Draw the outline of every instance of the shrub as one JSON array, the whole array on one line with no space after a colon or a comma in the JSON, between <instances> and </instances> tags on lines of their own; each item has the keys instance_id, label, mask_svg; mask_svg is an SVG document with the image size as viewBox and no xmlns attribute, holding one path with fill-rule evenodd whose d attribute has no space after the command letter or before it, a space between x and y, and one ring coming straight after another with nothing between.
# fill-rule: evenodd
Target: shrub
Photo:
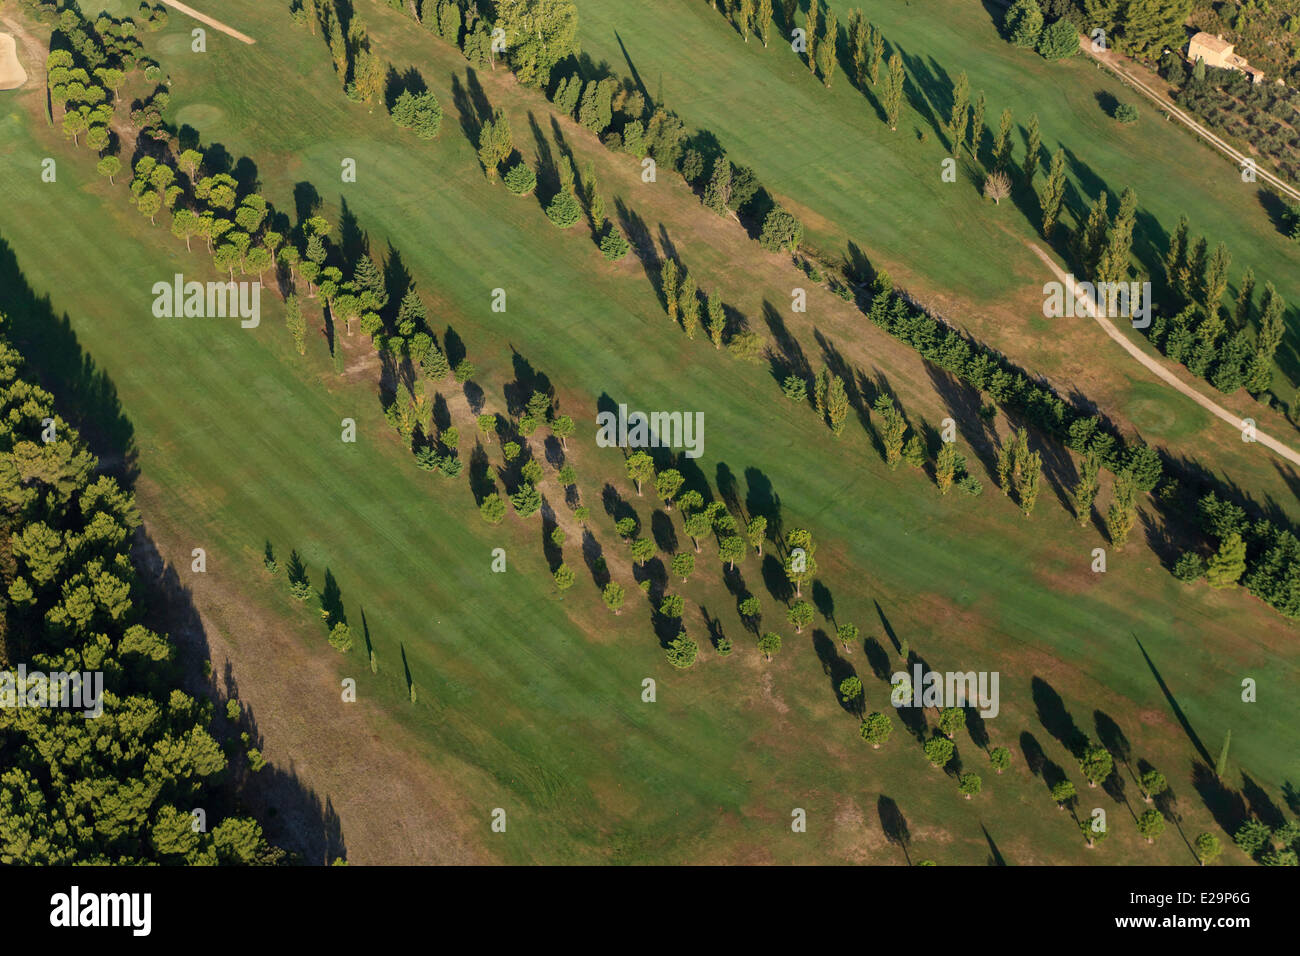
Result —
<instances>
[{"instance_id":1,"label":"shrub","mask_svg":"<svg viewBox=\"0 0 1300 956\"><path fill-rule=\"evenodd\" d=\"M773 252L785 249L794 254L803 238L803 227L797 218L787 211L778 206L770 210L765 218L759 240L763 248Z\"/></svg>"},{"instance_id":2,"label":"shrub","mask_svg":"<svg viewBox=\"0 0 1300 956\"><path fill-rule=\"evenodd\" d=\"M1189 552L1182 555L1175 564L1173 571L1174 576L1179 580L1185 583L1191 583L1201 578L1205 572L1205 560L1198 554Z\"/></svg>"},{"instance_id":3,"label":"shrub","mask_svg":"<svg viewBox=\"0 0 1300 956\"><path fill-rule=\"evenodd\" d=\"M688 668L694 664L698 653L698 645L687 637L683 630L671 643L667 651L668 661L675 667L682 669Z\"/></svg>"},{"instance_id":4,"label":"shrub","mask_svg":"<svg viewBox=\"0 0 1300 956\"><path fill-rule=\"evenodd\" d=\"M612 226L600 243L600 249L602 254L607 261L614 262L621 260L626 256L630 249L629 243L619 230Z\"/></svg>"},{"instance_id":5,"label":"shrub","mask_svg":"<svg viewBox=\"0 0 1300 956\"><path fill-rule=\"evenodd\" d=\"M581 208L575 197L569 191L561 191L552 200L546 210L546 214L550 221L559 228L569 228L578 222L582 215Z\"/></svg>"},{"instance_id":6,"label":"shrub","mask_svg":"<svg viewBox=\"0 0 1300 956\"><path fill-rule=\"evenodd\" d=\"M753 363L761 361L764 348L764 340L759 334L749 331L744 331L736 334L732 337L727 346L729 352L733 357Z\"/></svg>"},{"instance_id":7,"label":"shrub","mask_svg":"<svg viewBox=\"0 0 1300 956\"><path fill-rule=\"evenodd\" d=\"M536 185L536 175L530 166L520 159L505 174L503 180L508 190L514 194L522 196L532 192Z\"/></svg>"},{"instance_id":8,"label":"shrub","mask_svg":"<svg viewBox=\"0 0 1300 956\"><path fill-rule=\"evenodd\" d=\"M353 644L351 632L349 627L346 623L340 622L335 624L330 633L328 639L329 643L333 648L341 653L346 653L352 648Z\"/></svg>"},{"instance_id":9,"label":"shrub","mask_svg":"<svg viewBox=\"0 0 1300 956\"><path fill-rule=\"evenodd\" d=\"M505 516L506 510L504 502L499 495L495 494L483 500L480 506L480 513L484 520L493 525L499 524Z\"/></svg>"},{"instance_id":10,"label":"shrub","mask_svg":"<svg viewBox=\"0 0 1300 956\"><path fill-rule=\"evenodd\" d=\"M1060 19L1048 26L1039 36L1037 51L1041 56L1050 61L1060 60L1079 53L1078 30L1068 19Z\"/></svg>"}]
</instances>

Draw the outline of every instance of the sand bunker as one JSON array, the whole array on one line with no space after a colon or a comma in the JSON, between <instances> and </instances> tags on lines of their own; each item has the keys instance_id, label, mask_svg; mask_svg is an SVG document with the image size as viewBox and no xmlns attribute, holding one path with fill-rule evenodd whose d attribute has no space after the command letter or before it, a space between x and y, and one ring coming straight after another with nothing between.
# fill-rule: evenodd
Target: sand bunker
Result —
<instances>
[{"instance_id":1,"label":"sand bunker","mask_svg":"<svg viewBox=\"0 0 1300 956\"><path fill-rule=\"evenodd\" d=\"M8 90L20 87L27 81L27 75L18 58L15 38L10 34L0 32L0 90Z\"/></svg>"}]
</instances>

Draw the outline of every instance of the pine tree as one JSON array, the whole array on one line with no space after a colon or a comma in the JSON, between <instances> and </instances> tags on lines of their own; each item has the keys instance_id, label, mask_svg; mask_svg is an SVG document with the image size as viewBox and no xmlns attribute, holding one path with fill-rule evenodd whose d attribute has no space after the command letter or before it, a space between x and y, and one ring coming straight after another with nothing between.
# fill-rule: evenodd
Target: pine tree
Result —
<instances>
[{"instance_id":1,"label":"pine tree","mask_svg":"<svg viewBox=\"0 0 1300 956\"><path fill-rule=\"evenodd\" d=\"M936 459L935 472L936 484L942 496L947 494L955 480L959 455L956 450L954 443L944 442Z\"/></svg>"},{"instance_id":2,"label":"pine tree","mask_svg":"<svg viewBox=\"0 0 1300 956\"><path fill-rule=\"evenodd\" d=\"M986 106L985 93L981 90L974 102L970 130L970 150L973 158L979 163L979 152L983 144L983 140Z\"/></svg>"},{"instance_id":3,"label":"pine tree","mask_svg":"<svg viewBox=\"0 0 1300 956\"><path fill-rule=\"evenodd\" d=\"M889 60L885 87L882 97L882 102L891 131L896 131L901 111L904 89L905 77L902 58L898 53L894 53Z\"/></svg>"},{"instance_id":4,"label":"pine tree","mask_svg":"<svg viewBox=\"0 0 1300 956\"><path fill-rule=\"evenodd\" d=\"M1246 545L1240 534L1234 532L1223 539L1217 552L1211 558L1207 565L1206 578L1211 587L1218 588L1230 587L1237 583L1246 569Z\"/></svg>"},{"instance_id":5,"label":"pine tree","mask_svg":"<svg viewBox=\"0 0 1300 956\"><path fill-rule=\"evenodd\" d=\"M1226 292L1228 283L1228 273L1231 262L1231 257L1224 242L1219 242L1207 265L1202 284L1202 305L1208 315L1218 316L1223 296Z\"/></svg>"},{"instance_id":6,"label":"pine tree","mask_svg":"<svg viewBox=\"0 0 1300 956\"><path fill-rule=\"evenodd\" d=\"M300 302L296 294L290 294L286 301L286 325L292 337L295 348L300 355L305 354L305 321L302 314Z\"/></svg>"},{"instance_id":7,"label":"pine tree","mask_svg":"<svg viewBox=\"0 0 1300 956\"><path fill-rule=\"evenodd\" d=\"M1122 551L1134 524L1137 492L1135 481L1131 472L1126 469L1115 476L1112 491L1112 501L1107 513L1106 520L1108 536L1118 551Z\"/></svg>"},{"instance_id":8,"label":"pine tree","mask_svg":"<svg viewBox=\"0 0 1300 956\"><path fill-rule=\"evenodd\" d=\"M1076 516L1080 525L1085 525L1091 516L1091 511L1099 488L1100 458L1095 451L1090 450L1085 456L1081 466L1079 480L1073 493Z\"/></svg>"},{"instance_id":9,"label":"pine tree","mask_svg":"<svg viewBox=\"0 0 1300 956\"><path fill-rule=\"evenodd\" d=\"M817 52L818 67L822 75L823 81L828 89L831 85L837 59L838 22L835 12L828 8L825 14L823 34L818 43Z\"/></svg>"},{"instance_id":10,"label":"pine tree","mask_svg":"<svg viewBox=\"0 0 1300 956\"><path fill-rule=\"evenodd\" d=\"M1234 313L1234 319L1237 329L1245 328L1249 325L1252 312L1252 301L1256 282L1255 275L1252 268L1247 267L1241 278Z\"/></svg>"},{"instance_id":11,"label":"pine tree","mask_svg":"<svg viewBox=\"0 0 1300 956\"><path fill-rule=\"evenodd\" d=\"M708 315L706 330L711 341L717 349L721 347L726 326L725 311L720 296L714 295L707 297L708 305L707 309Z\"/></svg>"},{"instance_id":12,"label":"pine tree","mask_svg":"<svg viewBox=\"0 0 1300 956\"><path fill-rule=\"evenodd\" d=\"M1199 292L1204 286L1207 269L1207 240L1202 235L1191 245L1185 268L1180 276L1181 284L1181 293L1184 301L1191 302L1196 301Z\"/></svg>"},{"instance_id":13,"label":"pine tree","mask_svg":"<svg viewBox=\"0 0 1300 956\"><path fill-rule=\"evenodd\" d=\"M1167 283L1170 289L1177 293L1181 293L1183 283L1182 276L1187 264L1189 232L1189 223L1186 216L1182 215L1170 239L1169 247L1166 253L1164 264Z\"/></svg>"},{"instance_id":14,"label":"pine tree","mask_svg":"<svg viewBox=\"0 0 1300 956\"><path fill-rule=\"evenodd\" d=\"M731 197L732 177L731 164L726 154L722 152L714 161L712 175L704 194L704 202L706 206L719 215L724 216L728 214L728 207Z\"/></svg>"},{"instance_id":15,"label":"pine tree","mask_svg":"<svg viewBox=\"0 0 1300 956\"><path fill-rule=\"evenodd\" d=\"M1016 448L1014 439L1003 444L999 449L996 464L996 468L999 487L1006 496L1010 496L1012 478L1016 457Z\"/></svg>"},{"instance_id":16,"label":"pine tree","mask_svg":"<svg viewBox=\"0 0 1300 956\"><path fill-rule=\"evenodd\" d=\"M1033 179L1036 174L1041 146L1041 134L1037 114L1033 113L1030 118L1028 125L1028 134L1027 151L1023 168L1025 183L1032 188Z\"/></svg>"},{"instance_id":17,"label":"pine tree","mask_svg":"<svg viewBox=\"0 0 1300 956\"><path fill-rule=\"evenodd\" d=\"M969 107L970 89L967 75L964 70L958 76L954 85L953 96L953 105L950 117L949 126L952 137L953 149L954 154L960 150L965 141L967 128L969 120Z\"/></svg>"},{"instance_id":18,"label":"pine tree","mask_svg":"<svg viewBox=\"0 0 1300 956\"><path fill-rule=\"evenodd\" d=\"M754 17L754 27L766 49L768 45L773 16L773 5L772 0L757 0Z\"/></svg>"},{"instance_id":19,"label":"pine tree","mask_svg":"<svg viewBox=\"0 0 1300 956\"><path fill-rule=\"evenodd\" d=\"M1105 246L1105 240L1109 227L1108 194L1103 190L1094 202L1083 228L1078 237L1078 246L1079 258L1085 265L1090 275L1095 277Z\"/></svg>"},{"instance_id":20,"label":"pine tree","mask_svg":"<svg viewBox=\"0 0 1300 956\"><path fill-rule=\"evenodd\" d=\"M405 337L410 338L414 333L427 330L427 314L422 300L413 286L406 293L401 300L398 311L396 321L399 333Z\"/></svg>"},{"instance_id":21,"label":"pine tree","mask_svg":"<svg viewBox=\"0 0 1300 956\"><path fill-rule=\"evenodd\" d=\"M848 35L852 61L854 69L854 82L860 86L865 86L868 79L868 63L871 53L871 36L869 24L861 10L854 9L850 12L848 22Z\"/></svg>"},{"instance_id":22,"label":"pine tree","mask_svg":"<svg viewBox=\"0 0 1300 956\"><path fill-rule=\"evenodd\" d=\"M1099 263L1098 280L1102 282L1118 283L1127 280L1134 230L1136 223L1137 199L1136 193L1130 188L1126 188L1122 194L1115 220L1109 230L1105 252L1102 257L1103 263Z\"/></svg>"},{"instance_id":23,"label":"pine tree","mask_svg":"<svg viewBox=\"0 0 1300 956\"><path fill-rule=\"evenodd\" d=\"M679 295L679 309L681 314L683 327L690 339L694 338L699 329L699 301L696 284L693 275L687 274L681 285Z\"/></svg>"},{"instance_id":24,"label":"pine tree","mask_svg":"<svg viewBox=\"0 0 1300 956\"><path fill-rule=\"evenodd\" d=\"M1006 171L1009 166L1013 147L1012 135L1013 129L1013 113L1008 107L1002 112L994 147L994 168L999 171Z\"/></svg>"},{"instance_id":25,"label":"pine tree","mask_svg":"<svg viewBox=\"0 0 1300 956\"><path fill-rule=\"evenodd\" d=\"M1050 240L1058 220L1065 193L1066 179L1064 149L1058 149L1052 156L1047 182L1040 200L1042 212L1041 228L1044 238Z\"/></svg>"},{"instance_id":26,"label":"pine tree","mask_svg":"<svg viewBox=\"0 0 1300 956\"><path fill-rule=\"evenodd\" d=\"M844 383L840 377L831 375L826 399L827 411L827 420L833 435L838 438L843 433L849 410L849 402Z\"/></svg>"},{"instance_id":27,"label":"pine tree","mask_svg":"<svg viewBox=\"0 0 1300 956\"><path fill-rule=\"evenodd\" d=\"M1016 483L1016 489L1022 513L1026 517L1030 516L1034 508L1039 491L1041 472L1041 455L1037 452L1024 451L1023 457L1018 466L1018 475Z\"/></svg>"},{"instance_id":28,"label":"pine tree","mask_svg":"<svg viewBox=\"0 0 1300 956\"><path fill-rule=\"evenodd\" d=\"M678 289L679 275L676 260L669 258L662 264L660 278L668 316L671 320L676 321L678 312Z\"/></svg>"},{"instance_id":29,"label":"pine tree","mask_svg":"<svg viewBox=\"0 0 1300 956\"><path fill-rule=\"evenodd\" d=\"M811 72L816 73L816 49L818 40L819 8L820 0L811 0L809 8L805 15L804 25L807 63Z\"/></svg>"},{"instance_id":30,"label":"pine tree","mask_svg":"<svg viewBox=\"0 0 1300 956\"><path fill-rule=\"evenodd\" d=\"M868 62L868 77L873 88L878 81L880 67L883 59L884 49L884 42L883 33L875 24L869 24L870 42L870 54Z\"/></svg>"}]
</instances>

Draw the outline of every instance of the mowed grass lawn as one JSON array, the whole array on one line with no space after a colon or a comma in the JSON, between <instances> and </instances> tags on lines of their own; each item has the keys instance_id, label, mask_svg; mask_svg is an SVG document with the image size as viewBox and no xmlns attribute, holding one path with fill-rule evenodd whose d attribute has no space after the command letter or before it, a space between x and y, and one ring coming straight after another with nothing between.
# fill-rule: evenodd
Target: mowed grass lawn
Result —
<instances>
[{"instance_id":1,"label":"mowed grass lawn","mask_svg":"<svg viewBox=\"0 0 1300 956\"><path fill-rule=\"evenodd\" d=\"M1095 710L1114 718L1133 743L1133 759L1148 759L1169 773L1190 833L1212 826L1190 783L1191 751L1133 641L1136 632L1212 750L1230 725L1236 758L1273 791L1294 775L1291 703L1239 704L1240 677L1258 675L1262 687L1294 685L1295 659L1269 632L1281 623L1240 594L1189 597L1143 551L1102 578L1085 572L1095 537L1073 532L1046 490L1038 513L1028 524L991 489L981 501L941 499L914 473L889 473L857 431L838 445L809 424L810 412L773 406L770 379L669 330L638 267L605 268L580 230L559 238L534 202L487 187L459 130L451 83L469 86L463 63L434 41L375 11L375 32L411 56L450 113L434 144L400 137L386 117L346 103L318 39L291 30L281 11L234 4L230 21L260 38L255 48L213 42L206 56L168 55L176 111L215 117L204 136L257 159L265 193L291 210L294 184L309 181L336 217L340 196L369 231L373 248L393 242L421 289L466 341L493 409L502 409L501 384L513 377L511 348L556 382L563 409L590 424L596 398L605 393L634 407L704 410L707 453L699 464L713 485L723 467L736 476L741 495L779 495L786 527L806 525L818 535L823 579L837 620L853 620L884 646L885 628L875 610L935 668L1002 671L1002 714L988 725L993 742L1012 746L1016 770L999 779L985 772L988 793L965 802L899 727L888 748L873 754L837 703L809 632L796 638L766 594L752 556L742 570L751 589L765 598L765 627L783 631L785 652L772 665L761 664L719 580L714 557L684 591L690 605L704 605L739 647L728 660L704 647L697 669L674 673L660 653L639 595L628 580L630 607L617 619L603 609L571 541L565 558L579 570L579 585L562 604L553 597L541 552L541 523L510 518L498 531L480 523L464 483L444 484L416 470L381 419L372 376L340 383L326 372L322 344L297 361L269 307L259 330L245 331L233 323L153 320L151 284L178 271L208 269L206 258L151 227L125 201L125 192L96 181L89 155L72 156L31 110L7 112L4 161L20 171L62 156L58 186L15 175L16 196L0 217L31 283L67 311L86 349L112 374L141 441L141 468L153 483L175 492L147 504L188 520L210 553L209 574L229 575L231 589L273 600L259 563L262 540L301 548L318 586L327 565L337 579L354 626L362 609L381 662L379 677L367 675L359 652L341 670L432 742L433 758L466 768L459 799L483 819L485 841L507 860L902 860L885 842L877 821L882 798L894 799L911 825L913 858L980 863L991 853L980 821L1010 862L1191 861L1172 833L1154 848L1128 830L1098 853L1085 852L1065 815L1056 813L1020 751L1028 732L1079 782L1067 753L1039 723L1039 707L1051 708L1051 695L1032 690L1039 677L1094 736ZM606 551L615 551L598 490L609 480L650 520L650 499L635 499L614 452L596 450L588 424L570 444ZM886 706L887 686L871 677L860 648L847 658L868 684L868 707ZM525 99L493 101L510 109L520 145L529 151ZM488 837L488 812L498 805L514 811L508 836ZM419 689L419 704L407 703L400 665L403 648ZM355 447L338 442L343 416L357 418L362 438ZM489 290L507 288L511 305L505 316L489 312ZM963 736L958 749L967 768L984 769L983 758ZM790 813L795 806L809 811L808 834L791 834ZM338 185L339 162L358 159L358 183ZM512 571L494 576L490 548L506 547ZM659 702L640 702L642 678L659 679ZM910 391L900 397L936 416L939 402ZM688 628L707 645L700 614L692 607ZM260 98L240 78L255 77L267 94Z\"/></svg>"},{"instance_id":2,"label":"mowed grass lawn","mask_svg":"<svg viewBox=\"0 0 1300 956\"><path fill-rule=\"evenodd\" d=\"M860 9L885 32L887 54L900 53L909 78L908 101L896 132L889 132L872 101L855 88L841 64L828 91L791 50L778 14L768 49L752 36L748 44L712 5L693 0L646 4L628 0L578 0L581 52L624 77L637 77L653 98L670 106L693 128L712 130L736 163L752 166L764 184L802 216L811 245L838 259L850 242L986 339L1037 370L1052 373L1062 335L1100 333L1090 324L1057 319L1048 333L1027 325L1041 310L1044 268L1024 243L1038 241L1039 206L1018 181L1014 202L995 207L983 198L967 157L955 184L941 181L953 82L964 69L974 94L986 92L989 150L1004 107L1014 112L1016 166L1024 162L1027 120L1037 112L1045 150L1065 149L1074 203L1083 206L1107 188L1113 213L1121 190L1131 185L1140 198L1135 253L1158 274L1168 234L1185 212L1194 233L1225 242L1233 256L1233 287L1247 264L1288 298L1291 337L1281 350L1275 391L1287 402L1300 377L1300 249L1279 234L1257 186L1243 183L1238 169L1082 56L1054 64L1001 40L999 7L962 0L915 0L909 3L829 0L843 31L850 9ZM1108 98L1136 103L1142 117L1130 128L1117 125L1099 104ZM1096 362L1123 360L1096 337Z\"/></svg>"}]
</instances>

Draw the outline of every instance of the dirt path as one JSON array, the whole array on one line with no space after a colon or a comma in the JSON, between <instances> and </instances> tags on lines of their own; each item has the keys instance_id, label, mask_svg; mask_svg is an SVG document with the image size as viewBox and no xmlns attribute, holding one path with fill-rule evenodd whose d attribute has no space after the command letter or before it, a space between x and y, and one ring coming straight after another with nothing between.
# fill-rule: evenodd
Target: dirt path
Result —
<instances>
[{"instance_id":1,"label":"dirt path","mask_svg":"<svg viewBox=\"0 0 1300 956\"><path fill-rule=\"evenodd\" d=\"M246 44L255 44L255 40L243 33L225 24L195 10L191 7L176 0L161 0L162 3L201 22Z\"/></svg>"},{"instance_id":2,"label":"dirt path","mask_svg":"<svg viewBox=\"0 0 1300 956\"><path fill-rule=\"evenodd\" d=\"M1038 246L1030 243L1029 247L1051 270L1057 280L1069 286L1070 292L1086 313L1092 316L1109 336L1118 343L1134 358L1163 381L1239 431L1243 431L1245 427L1244 421L1186 384L1160 362L1142 350L1119 330L1110 319L1099 314L1092 299L1083 293L1078 285ZM1291 462L1300 465L1300 453L1256 429L1256 438L1258 442Z\"/></svg>"}]
</instances>

